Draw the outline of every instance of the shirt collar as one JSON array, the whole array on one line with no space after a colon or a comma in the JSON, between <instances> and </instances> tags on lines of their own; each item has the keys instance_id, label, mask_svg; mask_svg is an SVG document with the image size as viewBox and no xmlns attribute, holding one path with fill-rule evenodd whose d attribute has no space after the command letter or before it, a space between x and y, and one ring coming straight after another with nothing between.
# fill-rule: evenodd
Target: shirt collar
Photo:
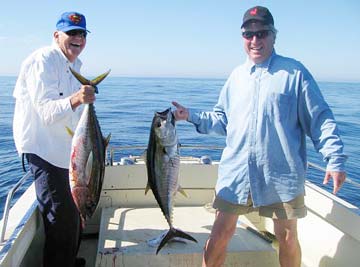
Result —
<instances>
[{"instance_id":1,"label":"shirt collar","mask_svg":"<svg viewBox=\"0 0 360 267\"><path fill-rule=\"evenodd\" d=\"M276 55L275 49L273 49L272 53L268 59L263 62L259 64L256 64L247 57L245 64L245 67L248 72L251 73L256 70L254 69L257 67L258 67L266 69L268 71L271 66L271 63L273 59Z\"/></svg>"}]
</instances>

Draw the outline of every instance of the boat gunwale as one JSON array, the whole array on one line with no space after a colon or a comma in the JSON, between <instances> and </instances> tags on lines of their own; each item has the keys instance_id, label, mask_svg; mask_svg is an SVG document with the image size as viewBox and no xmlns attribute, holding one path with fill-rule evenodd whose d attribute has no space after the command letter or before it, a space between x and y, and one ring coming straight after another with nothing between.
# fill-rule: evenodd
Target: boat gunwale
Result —
<instances>
[{"instance_id":1,"label":"boat gunwale","mask_svg":"<svg viewBox=\"0 0 360 267\"><path fill-rule=\"evenodd\" d=\"M346 217L354 218L360 222L360 208L335 195L332 194L319 186L308 180L307 179L305 184L306 188L311 189L308 195L314 200L314 194L322 198L328 207L333 206L334 210L330 216L324 215L325 210L322 210L318 207L319 203L314 203L317 205L312 205L311 207L307 206L312 213L322 218L328 223L334 226L345 234L350 236L360 242L360 231L356 231L356 229L348 229L347 225L341 222L341 214L346 211L350 213ZM36 215L36 211L38 204L36 199L33 195L34 201L30 204L29 202L26 212L19 220L15 227L12 227L10 237L5 242L1 244L0 257L0 267L7 259L9 253L18 240L22 241L22 238L18 239L33 215ZM215 149L215 147L209 146L202 146L201 148L197 146L183 146L183 148L198 149ZM122 147L123 150L130 149L141 149L140 147L132 146ZM111 166L107 165L106 167L115 168L120 166L124 167L124 165L115 165ZM214 160L211 165L214 165L218 164L219 160ZM140 164L138 161L135 165L143 165L142 159ZM17 202L22 200L20 198L26 194L24 192ZM194 157L194 159L200 159L200 157ZM20 263L23 259L17 259ZM336 213L340 211L340 216ZM335 213L336 216L331 216ZM128 188L123 190L129 190ZM218 149L223 149L219 147Z\"/></svg>"},{"instance_id":2,"label":"boat gunwale","mask_svg":"<svg viewBox=\"0 0 360 267\"><path fill-rule=\"evenodd\" d=\"M1 245L2 247L0 251L0 265L2 264L8 254L9 251L11 250L17 239L25 228L25 226L29 221L38 207L38 203L37 199L35 199L24 215L19 222L8 239L2 244Z\"/></svg>"}]
</instances>

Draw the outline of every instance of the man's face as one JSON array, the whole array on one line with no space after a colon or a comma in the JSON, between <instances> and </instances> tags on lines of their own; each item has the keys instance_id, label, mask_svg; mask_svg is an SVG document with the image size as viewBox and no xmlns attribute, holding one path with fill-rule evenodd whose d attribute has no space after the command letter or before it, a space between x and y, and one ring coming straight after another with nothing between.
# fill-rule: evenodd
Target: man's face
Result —
<instances>
[{"instance_id":1,"label":"man's face","mask_svg":"<svg viewBox=\"0 0 360 267\"><path fill-rule=\"evenodd\" d=\"M56 42L62 51L69 60L70 62L74 62L75 60L80 54L84 48L86 44L86 34L84 34L84 31L74 30L73 31L69 31L68 33L57 31L54 33L54 37L56 41Z\"/></svg>"},{"instance_id":2,"label":"man's face","mask_svg":"<svg viewBox=\"0 0 360 267\"><path fill-rule=\"evenodd\" d=\"M251 22L244 26L242 30L243 37L244 43L244 48L250 59L252 61L256 64L262 63L269 58L273 50L275 41L275 33L270 30L270 27L259 22Z\"/></svg>"}]
</instances>

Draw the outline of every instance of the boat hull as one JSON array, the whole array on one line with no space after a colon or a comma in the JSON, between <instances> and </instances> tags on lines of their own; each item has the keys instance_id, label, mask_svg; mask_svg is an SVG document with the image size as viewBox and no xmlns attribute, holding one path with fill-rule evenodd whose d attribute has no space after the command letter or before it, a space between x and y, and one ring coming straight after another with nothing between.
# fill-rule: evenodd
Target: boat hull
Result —
<instances>
[{"instance_id":1,"label":"boat hull","mask_svg":"<svg viewBox=\"0 0 360 267\"><path fill-rule=\"evenodd\" d=\"M155 248L145 246L146 240L155 237L154 232L159 233L158 227L166 230L166 222L161 215L152 216L151 212L161 212L152 193L144 195L144 186L147 181L147 173L144 158L136 158L134 165L121 165L115 162L113 166L106 166L105 177L98 207L90 220L86 221L86 227L84 233L88 238L83 239L80 248L80 255L88 259L89 266L134 266L169 266L169 261L182 263L189 261L192 265L187 266L198 266L204 241L207 237L213 222L214 214L203 215L198 211L210 206L214 196L214 187L217 179L218 161L208 165L201 164L198 158L181 158L179 181L189 197L177 196L174 216L183 209L187 210L184 214L180 213L174 221L178 227L190 233L199 240L198 244L192 242L185 244L170 244L161 250L158 256L154 255ZM360 261L360 213L358 208L344 201L313 184L308 182L306 186L305 202L308 208L308 215L304 218L299 220L298 227L300 243L302 248L302 266L357 266ZM11 210L6 235L6 243L1 246L0 261L0 266L39 266L37 261L41 258L43 229L36 203L34 190L32 185L17 202ZM240 217L241 221L259 231L273 232L272 220L260 217L255 213ZM244 228L239 223L238 230L240 236L249 236L268 246L272 252L265 257L271 258L276 255L277 245L275 240L271 245ZM187 223L193 221L194 214L198 214L204 221L197 219L201 225L193 228ZM260 258L261 252L249 253L250 258ZM138 213L150 212L148 216L139 218ZM124 261L116 260L114 265L108 265L120 257L127 257ZM242 254L232 255L230 250L228 254L229 260ZM137 265L140 258L142 263L147 259L148 265ZM139 248L137 256L133 257L133 248ZM113 251L104 245L110 242L113 246ZM262 266L279 266L277 262ZM250 242L247 246L252 247L257 243ZM159 222L153 221L152 217L157 217ZM246 266L259 266L255 263ZM193 246L199 246L199 251ZM150 255L144 252L151 251Z\"/></svg>"}]
</instances>

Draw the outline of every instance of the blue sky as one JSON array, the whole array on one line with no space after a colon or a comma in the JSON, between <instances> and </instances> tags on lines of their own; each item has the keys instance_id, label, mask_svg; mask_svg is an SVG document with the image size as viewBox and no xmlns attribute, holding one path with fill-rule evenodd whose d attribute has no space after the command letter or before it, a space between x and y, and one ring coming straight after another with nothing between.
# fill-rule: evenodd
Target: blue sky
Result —
<instances>
[{"instance_id":1,"label":"blue sky","mask_svg":"<svg viewBox=\"0 0 360 267\"><path fill-rule=\"evenodd\" d=\"M277 53L295 58L303 63L318 81L360 81L360 2L356 0L305 0L299 1L205 0L162 1L128 0L79 1L49 0L20 1L3 1L0 12L0 75L17 76L22 61L37 48L51 44L57 18L63 11L77 11L86 15L89 31L87 46L80 57L84 63L82 73L93 76L112 68L111 76L202 77L226 78L234 67L244 62L246 55L244 51L240 30L243 14L247 9L255 5L266 5L273 14L278 34L275 46Z\"/></svg>"}]
</instances>

